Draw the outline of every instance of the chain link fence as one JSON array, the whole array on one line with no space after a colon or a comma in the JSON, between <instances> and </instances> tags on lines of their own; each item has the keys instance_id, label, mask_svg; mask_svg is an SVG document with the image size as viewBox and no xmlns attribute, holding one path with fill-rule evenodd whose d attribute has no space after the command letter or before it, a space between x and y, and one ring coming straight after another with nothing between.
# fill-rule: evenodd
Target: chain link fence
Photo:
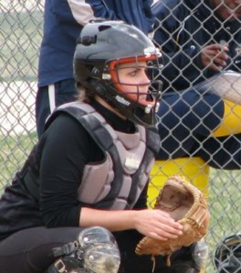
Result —
<instances>
[{"instance_id":1,"label":"chain link fence","mask_svg":"<svg viewBox=\"0 0 241 273\"><path fill-rule=\"evenodd\" d=\"M21 167L32 147L36 143L37 139L35 120L35 96L37 88L37 74L38 54L42 36L43 10L44 0L0 0L0 20L1 24L0 35L0 122L0 192L10 183L15 172ZM241 205L240 193L241 189L240 180L240 170L230 171L209 168L207 172L207 163L203 162L197 165L199 171L198 175L202 174L204 179L209 180L204 186L207 194L211 212L211 225L206 239L210 249L206 272L214 272L212 263L215 246L223 237L240 232L241 228L241 222L239 209ZM157 164L152 175L153 180L163 175L163 165ZM184 172L184 166L177 161L174 163L181 173ZM158 185L154 183L153 187L156 191L155 195L159 190ZM194 155L190 153L190 161ZM163 176L168 176L168 172Z\"/></svg>"},{"instance_id":2,"label":"chain link fence","mask_svg":"<svg viewBox=\"0 0 241 273\"><path fill-rule=\"evenodd\" d=\"M13 176L16 170L20 169L29 151L37 139L34 113L35 109L35 95L36 91L38 54L40 42L42 38L43 10L44 1L8 0L0 0L0 20L1 24L0 35L0 49L1 53L0 58L0 125L0 147L1 151L0 156L0 190L1 192L5 185L10 183Z\"/></svg>"}]
</instances>

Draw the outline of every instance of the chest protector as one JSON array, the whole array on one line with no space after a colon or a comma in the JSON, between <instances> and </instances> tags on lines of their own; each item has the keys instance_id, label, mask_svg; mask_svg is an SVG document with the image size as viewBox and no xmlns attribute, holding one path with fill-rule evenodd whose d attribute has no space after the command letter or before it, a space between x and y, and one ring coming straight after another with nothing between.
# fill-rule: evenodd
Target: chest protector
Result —
<instances>
[{"instance_id":1,"label":"chest protector","mask_svg":"<svg viewBox=\"0 0 241 273\"><path fill-rule=\"evenodd\" d=\"M56 116L63 112L68 114L75 118L89 134L103 152L105 158L100 162L96 162L86 165L83 174L82 180L78 189L78 201L84 205L89 207L100 208L105 208L119 210L131 208L134 206L149 178L149 174L154 160L154 155L160 147L159 136L156 131L148 130L141 126L137 126L135 134L128 134L115 131L95 109L89 105L84 103L74 102L59 107L50 117L46 125L46 129L52 123ZM38 178L29 170L27 162L21 173L25 185L37 201L39 198L39 187Z\"/></svg>"},{"instance_id":2,"label":"chest protector","mask_svg":"<svg viewBox=\"0 0 241 273\"><path fill-rule=\"evenodd\" d=\"M85 166L83 177L78 190L78 200L82 203L94 208L107 208L115 210L119 210L132 208L139 197L149 178L149 173L154 162L154 153L156 153L159 147L159 137L156 131L147 130L142 126L137 125L135 133L131 134L122 133L114 130L96 110L88 104L77 102L73 102L59 107L51 117L47 124L47 127L57 115L62 112L68 113L79 122L86 130L103 152L105 156L103 161L99 162L90 163Z\"/></svg>"}]
</instances>

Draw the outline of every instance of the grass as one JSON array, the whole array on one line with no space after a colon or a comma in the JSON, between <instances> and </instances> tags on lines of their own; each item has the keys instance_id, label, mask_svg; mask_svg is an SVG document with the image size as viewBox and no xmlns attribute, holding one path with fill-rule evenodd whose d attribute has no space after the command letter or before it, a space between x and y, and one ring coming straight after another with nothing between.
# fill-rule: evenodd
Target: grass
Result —
<instances>
[{"instance_id":1,"label":"grass","mask_svg":"<svg viewBox=\"0 0 241 273\"><path fill-rule=\"evenodd\" d=\"M37 140L37 133L32 133L27 136L26 135L10 136L0 136L0 151L1 149L0 158L0 193L4 187L11 182L11 180L15 174L16 171L21 169L22 166L26 159L34 144Z\"/></svg>"}]
</instances>

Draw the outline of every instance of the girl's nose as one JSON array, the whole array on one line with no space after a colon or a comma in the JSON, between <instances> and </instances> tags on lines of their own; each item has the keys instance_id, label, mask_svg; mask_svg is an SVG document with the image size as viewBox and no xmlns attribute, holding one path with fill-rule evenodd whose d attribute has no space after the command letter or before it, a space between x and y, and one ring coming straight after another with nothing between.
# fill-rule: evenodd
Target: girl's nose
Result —
<instances>
[{"instance_id":1,"label":"girl's nose","mask_svg":"<svg viewBox=\"0 0 241 273\"><path fill-rule=\"evenodd\" d=\"M150 80L146 73L146 71L143 71L143 78L142 83L144 83L149 84L150 82Z\"/></svg>"}]
</instances>

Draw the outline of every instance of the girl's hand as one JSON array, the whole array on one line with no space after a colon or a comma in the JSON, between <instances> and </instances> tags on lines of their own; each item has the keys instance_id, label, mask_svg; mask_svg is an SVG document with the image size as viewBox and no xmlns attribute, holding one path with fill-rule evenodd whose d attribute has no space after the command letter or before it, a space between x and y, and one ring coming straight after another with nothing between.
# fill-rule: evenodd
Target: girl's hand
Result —
<instances>
[{"instance_id":1,"label":"girl's hand","mask_svg":"<svg viewBox=\"0 0 241 273\"><path fill-rule=\"evenodd\" d=\"M148 210L144 210L136 211L136 216L134 220L134 225L136 229L137 230L141 233L146 236L148 236L154 239L161 240L174 239L181 235L182 235L182 225L174 220L168 213L156 209L150 210L146 209Z\"/></svg>"}]
</instances>

